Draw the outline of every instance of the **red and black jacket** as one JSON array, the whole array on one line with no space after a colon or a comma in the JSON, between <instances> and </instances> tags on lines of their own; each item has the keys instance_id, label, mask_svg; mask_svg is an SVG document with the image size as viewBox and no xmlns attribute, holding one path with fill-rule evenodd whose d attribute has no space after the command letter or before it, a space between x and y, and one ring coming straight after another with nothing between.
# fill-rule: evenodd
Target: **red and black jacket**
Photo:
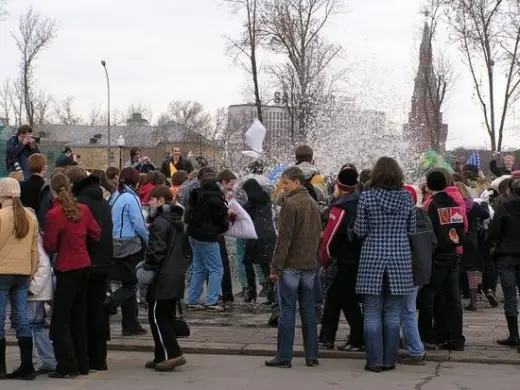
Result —
<instances>
[{"instance_id":1,"label":"red and black jacket","mask_svg":"<svg viewBox=\"0 0 520 390\"><path fill-rule=\"evenodd\" d=\"M353 265L358 265L361 251L361 242L354 236L350 232L354 225L357 213L357 207L359 199L359 194L355 192L346 194L333 201L328 212L328 216L325 228L323 234L323 238L320 250L320 258L323 267L327 268L331 263L333 259L337 260L339 264L347 263Z\"/></svg>"}]
</instances>

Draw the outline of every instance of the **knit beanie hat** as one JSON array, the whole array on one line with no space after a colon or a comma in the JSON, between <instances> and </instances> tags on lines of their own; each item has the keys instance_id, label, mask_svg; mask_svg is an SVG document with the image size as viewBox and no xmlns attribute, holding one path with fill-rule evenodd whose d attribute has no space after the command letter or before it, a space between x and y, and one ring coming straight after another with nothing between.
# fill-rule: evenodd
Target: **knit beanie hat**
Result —
<instances>
[{"instance_id":1,"label":"knit beanie hat","mask_svg":"<svg viewBox=\"0 0 520 390\"><path fill-rule=\"evenodd\" d=\"M0 180L0 197L7 198L19 198L21 194L20 184L19 183L16 179L7 177L9 178L4 178Z\"/></svg>"},{"instance_id":2,"label":"knit beanie hat","mask_svg":"<svg viewBox=\"0 0 520 390\"><path fill-rule=\"evenodd\" d=\"M349 167L340 171L337 178L336 184L338 188L343 191L355 191L358 183L358 172L354 169Z\"/></svg>"},{"instance_id":3,"label":"knit beanie hat","mask_svg":"<svg viewBox=\"0 0 520 390\"><path fill-rule=\"evenodd\" d=\"M426 179L427 185L429 190L437 192L442 191L448 187L451 183L451 176L447 171L437 168L433 169L427 174ZM446 176L449 175L450 177Z\"/></svg>"},{"instance_id":4,"label":"knit beanie hat","mask_svg":"<svg viewBox=\"0 0 520 390\"><path fill-rule=\"evenodd\" d=\"M411 194L414 204L417 204L418 199L418 195L416 190L413 186L409 185L404 185L403 188L405 190Z\"/></svg>"}]
</instances>

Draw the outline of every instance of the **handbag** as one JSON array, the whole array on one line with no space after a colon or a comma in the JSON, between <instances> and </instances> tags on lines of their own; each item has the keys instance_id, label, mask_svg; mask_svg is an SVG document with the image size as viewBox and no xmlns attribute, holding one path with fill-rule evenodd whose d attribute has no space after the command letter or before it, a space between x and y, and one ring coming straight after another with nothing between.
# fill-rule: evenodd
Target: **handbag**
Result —
<instances>
[{"instance_id":1,"label":"handbag","mask_svg":"<svg viewBox=\"0 0 520 390\"><path fill-rule=\"evenodd\" d=\"M177 338L187 338L190 336L191 332L190 327L187 321L184 319L182 307L180 301L177 301L177 309L178 307L179 316L175 318L174 323L173 321L173 326Z\"/></svg>"}]
</instances>

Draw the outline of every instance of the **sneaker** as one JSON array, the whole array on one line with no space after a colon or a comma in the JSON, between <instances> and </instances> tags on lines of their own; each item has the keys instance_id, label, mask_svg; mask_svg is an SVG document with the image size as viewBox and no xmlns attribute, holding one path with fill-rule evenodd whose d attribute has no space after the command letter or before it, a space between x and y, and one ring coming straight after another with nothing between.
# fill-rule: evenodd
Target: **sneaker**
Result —
<instances>
[{"instance_id":1,"label":"sneaker","mask_svg":"<svg viewBox=\"0 0 520 390\"><path fill-rule=\"evenodd\" d=\"M216 305L210 305L206 306L206 309L211 310L209 311L224 312L225 310L225 309L222 305L218 304L214 304Z\"/></svg>"},{"instance_id":2,"label":"sneaker","mask_svg":"<svg viewBox=\"0 0 520 390\"><path fill-rule=\"evenodd\" d=\"M509 337L504 339L498 340L496 342L497 344L502 346L519 347L520 345L520 340Z\"/></svg>"},{"instance_id":3,"label":"sneaker","mask_svg":"<svg viewBox=\"0 0 520 390\"><path fill-rule=\"evenodd\" d=\"M404 354L399 357L399 363L405 365L425 365L425 356L424 354L420 356L413 356L406 354Z\"/></svg>"},{"instance_id":4,"label":"sneaker","mask_svg":"<svg viewBox=\"0 0 520 390\"><path fill-rule=\"evenodd\" d=\"M53 372L48 374L48 377L54 379L74 379L78 377L80 373L76 372L70 373L65 373Z\"/></svg>"},{"instance_id":5,"label":"sneaker","mask_svg":"<svg viewBox=\"0 0 520 390\"><path fill-rule=\"evenodd\" d=\"M492 307L497 307L498 305L498 301L494 292L490 289L489 289L485 292L485 296L489 302Z\"/></svg>"},{"instance_id":6,"label":"sneaker","mask_svg":"<svg viewBox=\"0 0 520 390\"><path fill-rule=\"evenodd\" d=\"M205 310L205 307L203 305L199 304L188 304L187 306L187 310L190 311L201 311Z\"/></svg>"},{"instance_id":7,"label":"sneaker","mask_svg":"<svg viewBox=\"0 0 520 390\"><path fill-rule=\"evenodd\" d=\"M344 352L364 352L365 350L364 346L354 346L347 343L341 346L338 346L337 350Z\"/></svg>"},{"instance_id":8,"label":"sneaker","mask_svg":"<svg viewBox=\"0 0 520 390\"><path fill-rule=\"evenodd\" d=\"M149 361L148 360L145 364L145 368L148 369L155 369L156 367L156 362L153 360Z\"/></svg>"},{"instance_id":9,"label":"sneaker","mask_svg":"<svg viewBox=\"0 0 520 390\"><path fill-rule=\"evenodd\" d=\"M248 288L243 288L241 292L237 293L235 296L235 298L245 298L247 294L248 290Z\"/></svg>"},{"instance_id":10,"label":"sneaker","mask_svg":"<svg viewBox=\"0 0 520 390\"><path fill-rule=\"evenodd\" d=\"M290 368L292 367L292 363L289 361L283 361L277 358L274 358L274 359L266 361L265 362L265 366L269 367L286 368Z\"/></svg>"}]
</instances>

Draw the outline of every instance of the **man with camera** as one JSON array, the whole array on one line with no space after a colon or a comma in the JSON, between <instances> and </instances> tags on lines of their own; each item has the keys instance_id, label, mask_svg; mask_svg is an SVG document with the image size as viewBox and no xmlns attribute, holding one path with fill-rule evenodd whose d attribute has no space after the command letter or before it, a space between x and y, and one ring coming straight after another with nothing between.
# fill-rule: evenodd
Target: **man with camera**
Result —
<instances>
[{"instance_id":1,"label":"man with camera","mask_svg":"<svg viewBox=\"0 0 520 390\"><path fill-rule=\"evenodd\" d=\"M69 166L78 165L78 160L81 156L75 153L73 153L70 147L66 147L58 157L56 160L55 167L57 168L62 167L60 168L65 168Z\"/></svg>"},{"instance_id":2,"label":"man with camera","mask_svg":"<svg viewBox=\"0 0 520 390\"><path fill-rule=\"evenodd\" d=\"M22 171L25 179L29 178L31 175L28 164L29 155L40 152L39 151L36 141L33 137L33 130L31 126L27 125L21 125L18 129L15 135L14 135L6 142L6 167L8 172Z\"/></svg>"}]
</instances>

